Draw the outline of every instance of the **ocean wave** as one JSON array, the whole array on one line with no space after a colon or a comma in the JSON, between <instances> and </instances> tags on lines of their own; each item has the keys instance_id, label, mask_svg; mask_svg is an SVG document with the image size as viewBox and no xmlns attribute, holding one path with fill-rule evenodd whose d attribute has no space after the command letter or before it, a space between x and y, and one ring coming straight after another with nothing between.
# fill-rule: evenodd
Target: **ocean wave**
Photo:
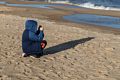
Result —
<instances>
[{"instance_id":1,"label":"ocean wave","mask_svg":"<svg viewBox=\"0 0 120 80\"><path fill-rule=\"evenodd\" d=\"M106 7L102 5L98 6L92 3L88 2L89 3L77 4L77 6L88 8L95 9L107 10L111 10L120 11L120 8L108 7Z\"/></svg>"},{"instance_id":2,"label":"ocean wave","mask_svg":"<svg viewBox=\"0 0 120 80\"><path fill-rule=\"evenodd\" d=\"M90 2L82 3L74 3L68 0L64 0L60 1L58 0L56 1L50 1L50 3L55 3L68 4L77 6L87 8L94 9L107 10L120 11L120 8L112 7L109 6L111 5L107 6L107 4L105 7L105 3L103 6L101 2L101 6L100 4L98 5L95 4Z\"/></svg>"},{"instance_id":3,"label":"ocean wave","mask_svg":"<svg viewBox=\"0 0 120 80\"><path fill-rule=\"evenodd\" d=\"M73 0L75 1L71 0L53 0L55 1L51 0L48 0L48 2L53 3L64 4L68 4L81 7L93 9L107 10L118 11L120 11L120 7L119 2L111 2L113 1L110 2L109 0L104 2L104 5L103 2L99 2L98 4L97 0L94 0L95 2L84 0ZM11 5L9 4L4 1L0 1L0 4L4 4ZM24 1L26 0L21 0ZM33 1L34 1L35 0L33 0ZM88 2L85 2L86 1Z\"/></svg>"}]
</instances>

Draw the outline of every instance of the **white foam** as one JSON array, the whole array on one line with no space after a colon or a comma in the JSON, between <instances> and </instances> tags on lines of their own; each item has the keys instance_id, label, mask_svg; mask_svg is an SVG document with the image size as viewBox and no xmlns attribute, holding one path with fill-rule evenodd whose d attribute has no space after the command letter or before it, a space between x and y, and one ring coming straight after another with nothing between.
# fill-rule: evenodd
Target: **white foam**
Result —
<instances>
[{"instance_id":1,"label":"white foam","mask_svg":"<svg viewBox=\"0 0 120 80\"><path fill-rule=\"evenodd\" d=\"M65 1L50 1L50 3L58 3L65 4L69 4L69 1L67 0Z\"/></svg>"},{"instance_id":2,"label":"white foam","mask_svg":"<svg viewBox=\"0 0 120 80\"><path fill-rule=\"evenodd\" d=\"M120 8L108 7L103 6L101 5L102 6L97 6L94 4L90 2L85 3L81 4L74 4L69 2L69 0L65 0L67 1L50 1L50 3L55 3L68 4L78 6L87 8L94 9L107 10L120 11Z\"/></svg>"},{"instance_id":3,"label":"white foam","mask_svg":"<svg viewBox=\"0 0 120 80\"><path fill-rule=\"evenodd\" d=\"M96 9L107 10L111 10L120 11L120 8L107 7L100 5L102 6L96 6L96 5L89 2L88 3L80 4L78 6L87 8Z\"/></svg>"}]
</instances>

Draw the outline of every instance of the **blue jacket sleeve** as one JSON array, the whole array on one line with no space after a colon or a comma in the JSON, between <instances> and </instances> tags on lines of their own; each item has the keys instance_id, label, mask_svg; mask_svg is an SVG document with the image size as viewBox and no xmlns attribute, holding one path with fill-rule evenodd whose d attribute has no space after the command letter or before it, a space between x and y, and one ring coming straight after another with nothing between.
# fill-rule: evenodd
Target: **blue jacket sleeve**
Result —
<instances>
[{"instance_id":1,"label":"blue jacket sleeve","mask_svg":"<svg viewBox=\"0 0 120 80\"><path fill-rule=\"evenodd\" d=\"M37 35L33 32L29 31L29 39L33 41L42 41L44 37L44 35L43 31L40 31L39 35Z\"/></svg>"}]
</instances>

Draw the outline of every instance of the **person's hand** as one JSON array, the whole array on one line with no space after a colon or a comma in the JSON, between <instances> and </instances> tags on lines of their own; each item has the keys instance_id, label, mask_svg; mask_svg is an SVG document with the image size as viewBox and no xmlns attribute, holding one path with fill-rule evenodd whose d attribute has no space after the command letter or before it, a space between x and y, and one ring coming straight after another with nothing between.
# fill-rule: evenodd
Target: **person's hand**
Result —
<instances>
[{"instance_id":1,"label":"person's hand","mask_svg":"<svg viewBox=\"0 0 120 80\"><path fill-rule=\"evenodd\" d=\"M39 26L41 31L45 30L44 29L40 24Z\"/></svg>"}]
</instances>

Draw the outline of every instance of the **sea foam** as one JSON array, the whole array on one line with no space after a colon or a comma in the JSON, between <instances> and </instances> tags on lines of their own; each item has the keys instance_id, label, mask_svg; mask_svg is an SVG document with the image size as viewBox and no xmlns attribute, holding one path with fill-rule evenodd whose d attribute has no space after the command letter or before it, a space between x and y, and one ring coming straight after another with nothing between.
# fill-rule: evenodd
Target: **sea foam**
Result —
<instances>
[{"instance_id":1,"label":"sea foam","mask_svg":"<svg viewBox=\"0 0 120 80\"><path fill-rule=\"evenodd\" d=\"M87 3L79 4L75 4L78 6L87 8L96 9L107 10L111 10L120 11L120 8L108 7L102 6L104 5L98 6L97 6L94 4L89 2Z\"/></svg>"}]
</instances>

